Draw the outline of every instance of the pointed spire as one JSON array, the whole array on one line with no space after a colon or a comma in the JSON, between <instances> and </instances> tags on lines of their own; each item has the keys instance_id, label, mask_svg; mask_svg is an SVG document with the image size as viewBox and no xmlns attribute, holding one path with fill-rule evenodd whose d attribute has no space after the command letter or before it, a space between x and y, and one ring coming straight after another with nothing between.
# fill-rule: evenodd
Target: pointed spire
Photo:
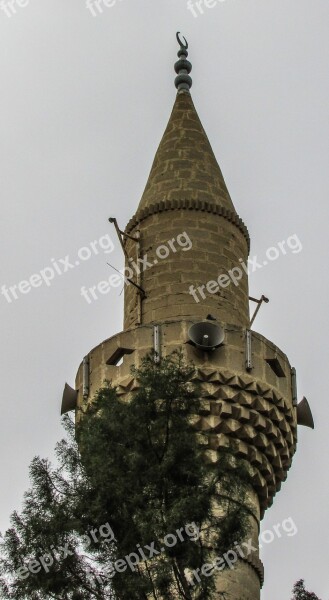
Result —
<instances>
[{"instance_id":1,"label":"pointed spire","mask_svg":"<svg viewBox=\"0 0 329 600\"><path fill-rule=\"evenodd\" d=\"M184 89L177 93L175 104L166 129L155 156L148 180L139 206L139 210L162 200L203 200L215 205L222 206L234 212L234 208L221 171L193 103L190 93Z\"/></svg>"},{"instance_id":2,"label":"pointed spire","mask_svg":"<svg viewBox=\"0 0 329 600\"><path fill-rule=\"evenodd\" d=\"M187 58L187 40L184 45L177 32L177 39L180 45L178 53L179 59L175 65L175 69L178 74L175 80L175 84L178 90L174 106L167 126L155 156L149 177L136 213L127 226L129 230L134 227L137 222L155 212L183 207L214 212L223 216L229 221L235 224L241 230L249 245L249 238L246 226L237 214L227 188L220 168L192 100L190 89L192 82L189 73L192 67Z\"/></svg>"},{"instance_id":3,"label":"pointed spire","mask_svg":"<svg viewBox=\"0 0 329 600\"><path fill-rule=\"evenodd\" d=\"M183 35L184 43L180 40L180 32L177 32L176 37L178 42L180 46L180 49L177 54L179 59L174 66L177 76L175 79L175 85L178 91L178 93L183 90L185 91L189 91L192 85L192 80L189 74L192 69L192 64L187 60L188 52L188 43Z\"/></svg>"}]
</instances>

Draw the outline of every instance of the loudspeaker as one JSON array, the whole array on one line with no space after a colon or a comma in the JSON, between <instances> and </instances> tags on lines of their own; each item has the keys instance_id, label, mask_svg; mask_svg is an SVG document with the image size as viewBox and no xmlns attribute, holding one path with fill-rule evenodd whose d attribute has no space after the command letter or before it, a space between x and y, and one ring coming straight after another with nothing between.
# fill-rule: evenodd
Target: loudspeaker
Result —
<instances>
[{"instance_id":1,"label":"loudspeaker","mask_svg":"<svg viewBox=\"0 0 329 600\"><path fill-rule=\"evenodd\" d=\"M72 410L75 410L77 405L77 398L78 392L72 388L66 383L64 388L62 400L61 411L61 415L62 415Z\"/></svg>"},{"instance_id":2,"label":"loudspeaker","mask_svg":"<svg viewBox=\"0 0 329 600\"><path fill-rule=\"evenodd\" d=\"M297 421L298 425L309 427L313 429L314 429L314 423L312 413L308 402L306 398L304 396L301 401L297 406Z\"/></svg>"},{"instance_id":3,"label":"loudspeaker","mask_svg":"<svg viewBox=\"0 0 329 600\"><path fill-rule=\"evenodd\" d=\"M205 351L211 351L218 347L223 343L224 337L224 330L217 324L211 323L213 322L204 321L202 322L196 323L191 326L188 332L188 336L193 345Z\"/></svg>"}]
</instances>

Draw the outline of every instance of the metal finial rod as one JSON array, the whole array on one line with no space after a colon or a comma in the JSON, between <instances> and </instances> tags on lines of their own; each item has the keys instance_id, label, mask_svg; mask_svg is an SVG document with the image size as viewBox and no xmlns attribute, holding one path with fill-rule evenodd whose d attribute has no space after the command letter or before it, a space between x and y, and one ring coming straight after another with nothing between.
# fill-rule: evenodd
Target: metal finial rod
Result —
<instances>
[{"instance_id":1,"label":"metal finial rod","mask_svg":"<svg viewBox=\"0 0 329 600\"><path fill-rule=\"evenodd\" d=\"M188 52L188 43L185 37L183 35L184 44L180 36L180 32L176 32L176 38L180 47L178 53L179 60L175 64L175 69L177 76L175 79L175 85L179 93L180 91L189 92L192 85L192 80L189 74L191 72L192 68L191 62L187 60Z\"/></svg>"}]
</instances>

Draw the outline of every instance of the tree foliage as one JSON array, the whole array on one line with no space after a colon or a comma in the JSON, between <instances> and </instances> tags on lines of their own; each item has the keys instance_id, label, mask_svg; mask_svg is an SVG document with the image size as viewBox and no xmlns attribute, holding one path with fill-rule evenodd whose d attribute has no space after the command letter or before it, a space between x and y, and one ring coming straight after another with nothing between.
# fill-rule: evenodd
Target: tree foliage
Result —
<instances>
[{"instance_id":1,"label":"tree foliage","mask_svg":"<svg viewBox=\"0 0 329 600\"><path fill-rule=\"evenodd\" d=\"M22 513L14 512L11 518L11 526L4 535L0 555L0 582L3 599L42 600L49 598L68 600L146 600L151 593L155 599L168 600L178 597L189 599L211 599L214 586L213 577L204 578L192 589L188 582L188 571L202 566L212 554L221 555L247 536L249 525L249 509L247 499L249 480L248 470L228 451L219 453L219 463L209 465L204 450L204 434L196 432L193 424L200 409L200 390L191 381L194 369L184 364L181 355L175 353L156 365L151 354L145 358L140 369L132 369L140 387L124 401L117 396L116 390L107 382L84 411L76 426L67 415L63 421L67 436L55 446L59 466L53 467L47 459L35 458L30 466L31 488L25 495ZM141 560L135 567L123 567L124 558L134 552ZM215 496L220 511L213 511ZM159 552L151 558L150 548ZM177 542L173 544L170 534L175 535Z\"/></svg>"},{"instance_id":2,"label":"tree foliage","mask_svg":"<svg viewBox=\"0 0 329 600\"><path fill-rule=\"evenodd\" d=\"M293 590L293 594L292 600L321 600L314 593L306 591L305 588L304 580L300 578L295 584Z\"/></svg>"}]
</instances>

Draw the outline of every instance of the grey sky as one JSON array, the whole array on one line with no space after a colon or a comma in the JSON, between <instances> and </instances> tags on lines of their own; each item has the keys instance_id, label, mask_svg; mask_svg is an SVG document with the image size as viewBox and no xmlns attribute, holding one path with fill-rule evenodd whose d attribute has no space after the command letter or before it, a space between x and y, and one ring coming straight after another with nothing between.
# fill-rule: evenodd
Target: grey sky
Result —
<instances>
[{"instance_id":1,"label":"grey sky","mask_svg":"<svg viewBox=\"0 0 329 600\"><path fill-rule=\"evenodd\" d=\"M59 413L62 389L66 380L73 386L76 370L83 356L97 343L122 329L123 298L118 287L90 305L80 295L81 286L91 286L112 274L106 262L122 267L122 254L107 217L115 215L123 228L135 211L175 98L173 65L178 51L174 33L179 30L188 38L193 72L192 96L220 165L237 210L249 228L252 242L251 255L263 256L268 248L296 233L304 248L300 253L284 255L250 276L250 292L253 296L268 295L270 303L262 307L254 328L281 347L297 370L299 398L305 395L311 404L317 430L299 428L299 445L289 476L262 523L265 530L291 516L299 529L295 536L277 539L263 548L261 555L266 571L262 600L289 600L293 583L300 577L323 600L329 600L328 570L328 402L325 383L328 371L328 141L329 137L328 30L329 8L327 0L226 0L194 17L185 0L121 0L94 18L83 0L32 0L10 17L0 9L1 135L1 285L14 285L52 264L51 259L75 258L79 249L109 233L116 245L112 254L99 253L70 271L10 302L0 295L2 331L1 356L2 386L0 433L1 498L0 530L7 528L11 511L19 507L28 483L28 465L34 455L53 457L53 447L62 434Z\"/></svg>"}]
</instances>

